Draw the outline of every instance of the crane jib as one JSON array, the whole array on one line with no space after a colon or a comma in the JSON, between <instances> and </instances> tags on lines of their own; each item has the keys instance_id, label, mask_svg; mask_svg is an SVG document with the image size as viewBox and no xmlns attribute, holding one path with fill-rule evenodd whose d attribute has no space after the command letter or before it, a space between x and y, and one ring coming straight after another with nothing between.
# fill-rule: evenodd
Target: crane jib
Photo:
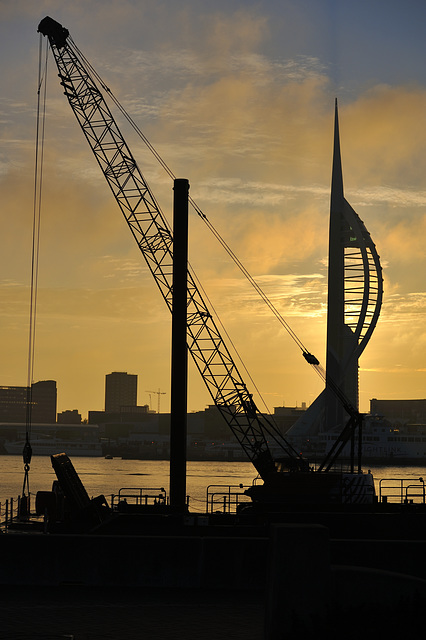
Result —
<instances>
[{"instance_id":1,"label":"crane jib","mask_svg":"<svg viewBox=\"0 0 426 640\"><path fill-rule=\"evenodd\" d=\"M58 70L61 85L77 120L165 301L168 307L172 310L173 239L167 223L156 201L118 127L83 57L74 45L67 29L52 19L47 17L40 22L38 31L48 37ZM268 443L273 442L281 452L280 456L300 461L300 456L285 440L276 427L257 411L249 392L202 296L190 271L188 271L188 315L187 338L188 350L207 387L212 399L250 460L263 479L277 468Z\"/></svg>"}]
</instances>

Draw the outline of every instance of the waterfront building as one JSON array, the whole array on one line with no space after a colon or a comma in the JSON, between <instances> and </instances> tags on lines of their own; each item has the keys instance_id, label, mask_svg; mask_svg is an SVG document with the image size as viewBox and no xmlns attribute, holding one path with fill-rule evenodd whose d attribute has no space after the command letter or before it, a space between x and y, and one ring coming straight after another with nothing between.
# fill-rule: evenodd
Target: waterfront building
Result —
<instances>
[{"instance_id":1,"label":"waterfront building","mask_svg":"<svg viewBox=\"0 0 426 640\"><path fill-rule=\"evenodd\" d=\"M11 422L13 423L24 422L26 418L26 412L28 393L27 387L5 386L0 386L0 422Z\"/></svg>"},{"instance_id":2,"label":"waterfront building","mask_svg":"<svg viewBox=\"0 0 426 640\"><path fill-rule=\"evenodd\" d=\"M382 416L392 425L398 426L403 425L426 425L426 399L388 400L370 399L370 414L377 416ZM426 431L426 426L423 430Z\"/></svg>"},{"instance_id":3,"label":"waterfront building","mask_svg":"<svg viewBox=\"0 0 426 640\"><path fill-rule=\"evenodd\" d=\"M57 416L57 388L56 381L52 380L46 380L33 383L32 388L32 411L31 420L35 423L40 423L55 424Z\"/></svg>"},{"instance_id":4,"label":"waterfront building","mask_svg":"<svg viewBox=\"0 0 426 640\"><path fill-rule=\"evenodd\" d=\"M106 375L105 388L105 413L119 413L122 407L136 407L137 403L137 375L129 374L126 372L115 372Z\"/></svg>"},{"instance_id":5,"label":"waterfront building","mask_svg":"<svg viewBox=\"0 0 426 640\"><path fill-rule=\"evenodd\" d=\"M58 424L72 424L74 425L81 424L82 420L81 414L79 413L77 409L72 410L67 410L60 412L57 416L57 420Z\"/></svg>"},{"instance_id":6,"label":"waterfront building","mask_svg":"<svg viewBox=\"0 0 426 640\"><path fill-rule=\"evenodd\" d=\"M56 381L51 380L37 382L32 384L31 395L31 421L52 424L56 423L57 399L57 392ZM1 386L0 389L0 422L5 423L21 423L26 421L27 417L28 387Z\"/></svg>"},{"instance_id":7,"label":"waterfront building","mask_svg":"<svg viewBox=\"0 0 426 640\"><path fill-rule=\"evenodd\" d=\"M301 407L290 407L282 406L274 408L273 419L274 424L275 424L282 435L286 434L291 427L305 414L306 410L306 403L303 401Z\"/></svg>"}]
</instances>

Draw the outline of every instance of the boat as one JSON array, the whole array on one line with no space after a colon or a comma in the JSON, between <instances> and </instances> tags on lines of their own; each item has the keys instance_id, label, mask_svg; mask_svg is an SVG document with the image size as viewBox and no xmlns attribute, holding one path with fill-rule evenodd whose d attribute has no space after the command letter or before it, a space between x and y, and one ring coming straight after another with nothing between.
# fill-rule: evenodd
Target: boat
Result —
<instances>
[{"instance_id":1,"label":"boat","mask_svg":"<svg viewBox=\"0 0 426 640\"><path fill-rule=\"evenodd\" d=\"M74 457L98 457L102 456L102 446L100 442L91 441L65 440L47 437L49 438L37 438L31 440L32 455L47 456L53 455L61 451L65 451ZM18 441L6 441L3 446L7 454L12 455L21 455L24 449L25 441L21 440Z\"/></svg>"},{"instance_id":2,"label":"boat","mask_svg":"<svg viewBox=\"0 0 426 640\"><path fill-rule=\"evenodd\" d=\"M363 422L362 433L362 455L364 463L369 464L426 464L426 425L420 424L412 424L392 425L384 417L373 415L366 415ZM295 448L312 461L320 459L328 453L338 438L338 430L329 430L314 435L306 434L297 436L287 435L288 439ZM341 451L341 460L347 460L350 455L348 443ZM356 436L356 447L358 440L358 436Z\"/></svg>"},{"instance_id":3,"label":"boat","mask_svg":"<svg viewBox=\"0 0 426 640\"><path fill-rule=\"evenodd\" d=\"M371 463L372 461L417 464L426 464L426 425L400 425L396 427L389 424L385 419L374 416L367 416L364 422L362 438L363 461ZM336 434L331 432L322 434L320 445L327 452L336 438ZM346 447L342 452L342 457L346 457L349 453Z\"/></svg>"}]
</instances>

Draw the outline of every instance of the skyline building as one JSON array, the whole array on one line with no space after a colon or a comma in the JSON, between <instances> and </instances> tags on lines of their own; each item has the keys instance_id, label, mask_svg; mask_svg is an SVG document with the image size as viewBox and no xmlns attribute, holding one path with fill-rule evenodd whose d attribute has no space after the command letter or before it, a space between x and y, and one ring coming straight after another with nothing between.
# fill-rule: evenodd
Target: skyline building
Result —
<instances>
[{"instance_id":1,"label":"skyline building","mask_svg":"<svg viewBox=\"0 0 426 640\"><path fill-rule=\"evenodd\" d=\"M426 425L426 399L378 399L374 398L370 400L370 413L373 415L384 416L390 424L398 426L407 424L413 426Z\"/></svg>"},{"instance_id":2,"label":"skyline building","mask_svg":"<svg viewBox=\"0 0 426 640\"><path fill-rule=\"evenodd\" d=\"M57 388L56 381L53 380L37 381L31 385L31 421L35 423L43 423L52 424L56 423L57 399ZM21 423L25 423L27 419L28 388L21 386L0 386L0 422Z\"/></svg>"},{"instance_id":3,"label":"skyline building","mask_svg":"<svg viewBox=\"0 0 426 640\"><path fill-rule=\"evenodd\" d=\"M137 375L124 372L114 372L106 375L105 380L105 412L110 413L119 413L122 407L137 407Z\"/></svg>"},{"instance_id":4,"label":"skyline building","mask_svg":"<svg viewBox=\"0 0 426 640\"><path fill-rule=\"evenodd\" d=\"M383 292L383 279L379 256L370 235L362 221L346 199L344 195L337 99L335 103L334 136L331 189L329 233L327 329L326 364L326 385L323 391L288 433L295 436L312 435L331 430L341 430L348 418L335 389L339 390L355 409L359 409L359 368L358 361L368 342L377 323L381 308Z\"/></svg>"},{"instance_id":5,"label":"skyline building","mask_svg":"<svg viewBox=\"0 0 426 640\"><path fill-rule=\"evenodd\" d=\"M44 380L32 384L32 411L31 420L35 423L48 423L52 424L56 423L57 417L57 383L53 380Z\"/></svg>"},{"instance_id":6,"label":"skyline building","mask_svg":"<svg viewBox=\"0 0 426 640\"><path fill-rule=\"evenodd\" d=\"M27 387L19 386L0 386L0 422L10 422L14 423L25 422L26 418L26 411L28 392Z\"/></svg>"}]
</instances>

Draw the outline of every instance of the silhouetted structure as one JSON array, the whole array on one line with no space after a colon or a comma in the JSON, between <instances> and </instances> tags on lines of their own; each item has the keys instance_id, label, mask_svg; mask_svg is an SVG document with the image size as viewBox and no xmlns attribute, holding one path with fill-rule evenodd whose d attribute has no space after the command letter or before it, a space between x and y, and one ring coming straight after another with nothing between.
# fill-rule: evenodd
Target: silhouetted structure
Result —
<instances>
[{"instance_id":1,"label":"silhouetted structure","mask_svg":"<svg viewBox=\"0 0 426 640\"><path fill-rule=\"evenodd\" d=\"M328 288L326 387L325 402L325 428L343 424L345 418L341 402L330 389L330 383L336 384L355 408L359 406L358 375L358 360L370 338L379 317L383 293L382 274L379 258L374 244L365 226L344 196L340 146L338 113L336 100L335 115L334 146L331 195L329 239Z\"/></svg>"},{"instance_id":2,"label":"silhouetted structure","mask_svg":"<svg viewBox=\"0 0 426 640\"><path fill-rule=\"evenodd\" d=\"M57 398L57 392L56 381L50 380L36 382L32 384L31 403L32 401L31 418L32 422L56 424ZM28 392L27 387L2 386L0 389L0 422L7 423L22 423L26 421L27 410Z\"/></svg>"},{"instance_id":3,"label":"silhouetted structure","mask_svg":"<svg viewBox=\"0 0 426 640\"><path fill-rule=\"evenodd\" d=\"M58 424L70 424L74 425L81 424L82 420L81 414L76 410L67 410L60 412L57 416L57 420Z\"/></svg>"},{"instance_id":4,"label":"silhouetted structure","mask_svg":"<svg viewBox=\"0 0 426 640\"><path fill-rule=\"evenodd\" d=\"M370 413L374 415L383 416L392 424L407 424L426 425L426 399L388 400L370 399Z\"/></svg>"},{"instance_id":5,"label":"silhouetted structure","mask_svg":"<svg viewBox=\"0 0 426 640\"><path fill-rule=\"evenodd\" d=\"M57 410L57 390L56 381L52 380L46 380L33 383L32 388L32 422L47 423L56 424Z\"/></svg>"},{"instance_id":6,"label":"silhouetted structure","mask_svg":"<svg viewBox=\"0 0 426 640\"><path fill-rule=\"evenodd\" d=\"M334 140L331 193L329 239L328 287L326 386L324 390L289 432L291 436L301 437L331 430L341 431L348 418L341 401L333 389L338 388L353 407L358 410L358 360L366 346L376 325L380 313L383 291L382 272L379 257L371 237L364 224L344 196L340 144L338 112L336 100L335 111Z\"/></svg>"},{"instance_id":7,"label":"silhouetted structure","mask_svg":"<svg viewBox=\"0 0 426 640\"><path fill-rule=\"evenodd\" d=\"M25 421L26 414L27 392L27 387L2 386L0 389L0 422L11 422L16 423Z\"/></svg>"},{"instance_id":8,"label":"silhouetted structure","mask_svg":"<svg viewBox=\"0 0 426 640\"><path fill-rule=\"evenodd\" d=\"M120 412L121 407L136 407L137 403L137 375L127 374L127 372L113 372L113 373L106 375L105 392L105 411L108 413L113 413Z\"/></svg>"}]
</instances>

